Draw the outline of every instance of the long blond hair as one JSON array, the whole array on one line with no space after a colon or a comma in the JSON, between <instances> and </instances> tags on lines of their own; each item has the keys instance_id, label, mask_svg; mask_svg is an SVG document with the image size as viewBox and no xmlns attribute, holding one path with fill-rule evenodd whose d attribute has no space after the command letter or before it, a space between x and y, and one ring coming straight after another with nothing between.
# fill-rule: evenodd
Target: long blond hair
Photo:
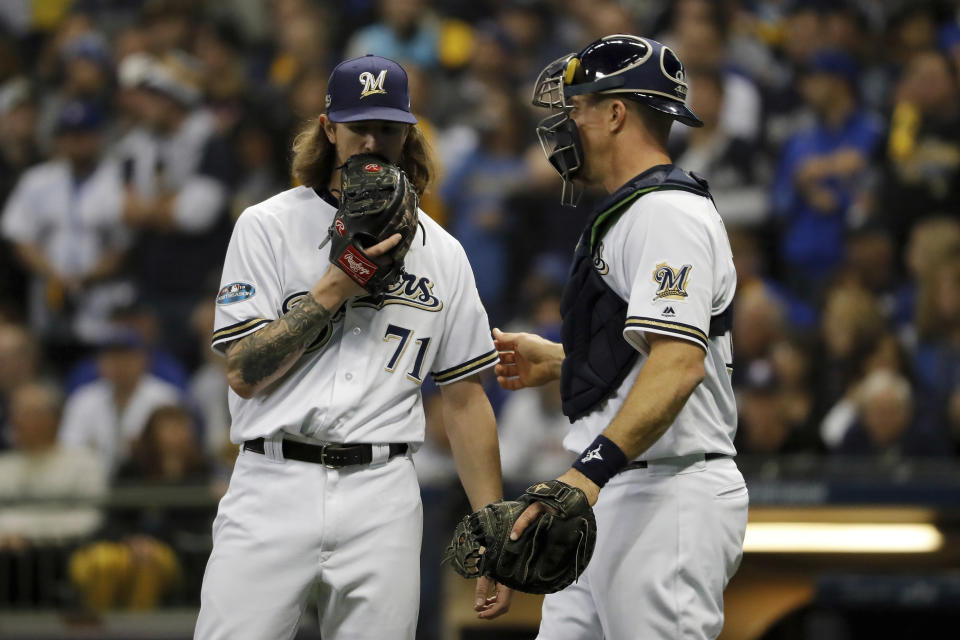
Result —
<instances>
[{"instance_id":1,"label":"long blond hair","mask_svg":"<svg viewBox=\"0 0 960 640\"><path fill-rule=\"evenodd\" d=\"M319 118L315 118L306 124L294 140L292 148L294 153L292 168L293 176L302 184L309 187L321 189L327 186L335 168L336 159L334 146L328 139ZM418 196L422 197L435 174L435 165L431 155L430 147L417 125L412 125L409 130L398 163L416 189Z\"/></svg>"}]
</instances>

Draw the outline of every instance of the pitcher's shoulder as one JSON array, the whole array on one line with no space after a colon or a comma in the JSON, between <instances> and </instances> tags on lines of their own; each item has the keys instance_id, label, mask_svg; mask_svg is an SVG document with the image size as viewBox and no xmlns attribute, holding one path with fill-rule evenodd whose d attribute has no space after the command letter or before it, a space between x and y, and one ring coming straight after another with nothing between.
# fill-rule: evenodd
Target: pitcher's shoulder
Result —
<instances>
[{"instance_id":1,"label":"pitcher's shoulder","mask_svg":"<svg viewBox=\"0 0 960 640\"><path fill-rule=\"evenodd\" d=\"M302 186L297 186L278 193L260 202L248 207L241 213L240 218L255 218L265 221L272 219L282 219L297 215L308 214L314 208L333 211L333 207L320 198L312 189Z\"/></svg>"},{"instance_id":2,"label":"pitcher's shoulder","mask_svg":"<svg viewBox=\"0 0 960 640\"><path fill-rule=\"evenodd\" d=\"M434 251L450 251L464 253L461 244L454 236L421 209L419 209L419 229L412 249L419 247Z\"/></svg>"}]
</instances>

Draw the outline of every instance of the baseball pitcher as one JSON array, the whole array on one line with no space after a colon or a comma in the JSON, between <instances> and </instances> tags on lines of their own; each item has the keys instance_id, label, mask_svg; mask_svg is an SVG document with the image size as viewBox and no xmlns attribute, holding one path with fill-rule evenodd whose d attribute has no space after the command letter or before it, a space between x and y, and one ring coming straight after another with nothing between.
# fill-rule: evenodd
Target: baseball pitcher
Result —
<instances>
[{"instance_id":1,"label":"baseball pitcher","mask_svg":"<svg viewBox=\"0 0 960 640\"><path fill-rule=\"evenodd\" d=\"M326 111L295 141L293 171L302 184L247 209L238 219L226 256L217 304L213 348L226 356L230 387L231 441L243 447L213 526L213 547L204 578L196 639L288 639L294 636L309 593L317 587L323 638L413 639L417 621L422 515L419 486L410 455L423 442L425 429L420 385L429 374L440 387L446 426L462 483L474 509L502 497L494 414L476 375L498 361L470 266L460 244L416 206L430 178L430 158L409 106L407 76L397 62L367 55L340 63L330 76ZM483 577L477 581L478 615L490 619L509 607L510 590Z\"/></svg>"}]
</instances>

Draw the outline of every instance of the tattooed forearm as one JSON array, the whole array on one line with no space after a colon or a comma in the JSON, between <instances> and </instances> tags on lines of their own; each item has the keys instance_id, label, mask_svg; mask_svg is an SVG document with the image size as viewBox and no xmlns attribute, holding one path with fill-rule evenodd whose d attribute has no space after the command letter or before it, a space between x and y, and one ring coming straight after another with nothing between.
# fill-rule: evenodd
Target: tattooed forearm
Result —
<instances>
[{"instance_id":1,"label":"tattooed forearm","mask_svg":"<svg viewBox=\"0 0 960 640\"><path fill-rule=\"evenodd\" d=\"M262 330L238 341L228 354L228 375L234 379L238 378L244 387L252 389L271 383L285 374L300 357L304 351L321 333L330 328L330 312L321 305L310 295L306 295L287 314L272 322Z\"/></svg>"}]
</instances>

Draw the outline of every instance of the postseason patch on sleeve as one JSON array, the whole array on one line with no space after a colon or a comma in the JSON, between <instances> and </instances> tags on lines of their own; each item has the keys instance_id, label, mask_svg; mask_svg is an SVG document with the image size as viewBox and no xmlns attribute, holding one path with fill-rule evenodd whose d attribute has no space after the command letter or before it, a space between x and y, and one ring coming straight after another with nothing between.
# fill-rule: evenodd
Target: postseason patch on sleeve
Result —
<instances>
[{"instance_id":1,"label":"postseason patch on sleeve","mask_svg":"<svg viewBox=\"0 0 960 640\"><path fill-rule=\"evenodd\" d=\"M255 295L256 289L252 284L240 282L236 282L225 285L218 293L216 300L218 305L225 305L249 299Z\"/></svg>"}]
</instances>

